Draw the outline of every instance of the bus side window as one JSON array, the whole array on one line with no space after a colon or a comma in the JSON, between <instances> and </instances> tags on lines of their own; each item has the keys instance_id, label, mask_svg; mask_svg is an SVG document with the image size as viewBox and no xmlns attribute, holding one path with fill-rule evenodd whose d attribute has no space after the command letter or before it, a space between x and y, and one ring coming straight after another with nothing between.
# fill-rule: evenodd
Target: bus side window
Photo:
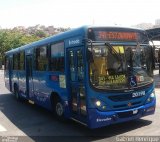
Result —
<instances>
[{"instance_id":1,"label":"bus side window","mask_svg":"<svg viewBox=\"0 0 160 142\"><path fill-rule=\"evenodd\" d=\"M14 54L13 57L13 70L19 70L19 62L20 54Z\"/></svg>"},{"instance_id":2,"label":"bus side window","mask_svg":"<svg viewBox=\"0 0 160 142\"><path fill-rule=\"evenodd\" d=\"M50 63L50 70L53 71L59 71L64 72L64 42L60 42L58 43L52 44L51 47Z\"/></svg>"},{"instance_id":3,"label":"bus side window","mask_svg":"<svg viewBox=\"0 0 160 142\"><path fill-rule=\"evenodd\" d=\"M20 70L24 70L25 68L25 53L23 52L20 53L19 68Z\"/></svg>"},{"instance_id":4,"label":"bus side window","mask_svg":"<svg viewBox=\"0 0 160 142\"><path fill-rule=\"evenodd\" d=\"M10 57L6 56L5 57L5 64L4 68L5 70L9 70L13 68L13 66L10 61Z\"/></svg>"},{"instance_id":5,"label":"bus side window","mask_svg":"<svg viewBox=\"0 0 160 142\"><path fill-rule=\"evenodd\" d=\"M8 70L8 67L9 61L7 56L5 56L5 60L4 69L7 70Z\"/></svg>"},{"instance_id":6,"label":"bus side window","mask_svg":"<svg viewBox=\"0 0 160 142\"><path fill-rule=\"evenodd\" d=\"M78 79L79 81L83 81L84 79L84 67L83 58L82 51L80 50L78 50L77 53L78 67L77 65L78 69Z\"/></svg>"},{"instance_id":7,"label":"bus side window","mask_svg":"<svg viewBox=\"0 0 160 142\"><path fill-rule=\"evenodd\" d=\"M36 49L36 70L41 71L46 71L48 66L47 50L47 46L43 46Z\"/></svg>"}]
</instances>

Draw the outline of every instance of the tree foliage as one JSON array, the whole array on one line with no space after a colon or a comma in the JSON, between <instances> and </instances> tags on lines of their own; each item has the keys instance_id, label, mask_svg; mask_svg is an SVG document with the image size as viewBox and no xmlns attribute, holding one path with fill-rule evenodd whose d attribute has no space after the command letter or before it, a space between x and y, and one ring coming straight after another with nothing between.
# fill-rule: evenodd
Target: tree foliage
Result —
<instances>
[{"instance_id":1,"label":"tree foliage","mask_svg":"<svg viewBox=\"0 0 160 142\"><path fill-rule=\"evenodd\" d=\"M28 35L20 31L16 30L12 30L4 29L1 30L0 31L0 60L3 64L4 60L4 55L6 51L16 48L29 43L36 41L42 38L43 37L42 34L44 35L42 32L40 36L38 35L29 35L28 33Z\"/></svg>"},{"instance_id":2,"label":"tree foliage","mask_svg":"<svg viewBox=\"0 0 160 142\"><path fill-rule=\"evenodd\" d=\"M62 32L69 30L71 28L54 28L54 26L44 27L46 26L37 25L35 26L26 28L22 26L16 27L12 29L0 29L0 65L2 61L3 64L4 62L4 56L6 51L19 47L23 45L25 45L32 42L39 40L48 36L49 36Z\"/></svg>"}]
</instances>

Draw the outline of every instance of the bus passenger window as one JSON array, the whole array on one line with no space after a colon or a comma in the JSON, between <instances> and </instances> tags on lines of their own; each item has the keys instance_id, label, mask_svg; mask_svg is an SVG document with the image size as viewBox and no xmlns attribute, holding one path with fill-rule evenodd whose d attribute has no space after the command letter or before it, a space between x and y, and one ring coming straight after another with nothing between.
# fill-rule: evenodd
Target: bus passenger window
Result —
<instances>
[{"instance_id":1,"label":"bus passenger window","mask_svg":"<svg viewBox=\"0 0 160 142\"><path fill-rule=\"evenodd\" d=\"M48 66L47 50L47 46L43 46L36 49L36 70L41 71L46 71Z\"/></svg>"},{"instance_id":2,"label":"bus passenger window","mask_svg":"<svg viewBox=\"0 0 160 142\"><path fill-rule=\"evenodd\" d=\"M20 53L20 57L19 64L20 62L19 67L20 70L24 70L25 68L25 62L24 61L25 53L23 52Z\"/></svg>"},{"instance_id":3,"label":"bus passenger window","mask_svg":"<svg viewBox=\"0 0 160 142\"><path fill-rule=\"evenodd\" d=\"M10 69L8 68L9 62L9 58L6 56L5 55L5 60L4 69L6 70Z\"/></svg>"},{"instance_id":4,"label":"bus passenger window","mask_svg":"<svg viewBox=\"0 0 160 142\"><path fill-rule=\"evenodd\" d=\"M53 71L59 71L64 72L64 42L59 42L61 43L56 43L51 45L51 53L50 66L50 70Z\"/></svg>"},{"instance_id":5,"label":"bus passenger window","mask_svg":"<svg viewBox=\"0 0 160 142\"><path fill-rule=\"evenodd\" d=\"M14 54L13 57L13 70L19 70L19 59L20 55L18 54Z\"/></svg>"}]
</instances>

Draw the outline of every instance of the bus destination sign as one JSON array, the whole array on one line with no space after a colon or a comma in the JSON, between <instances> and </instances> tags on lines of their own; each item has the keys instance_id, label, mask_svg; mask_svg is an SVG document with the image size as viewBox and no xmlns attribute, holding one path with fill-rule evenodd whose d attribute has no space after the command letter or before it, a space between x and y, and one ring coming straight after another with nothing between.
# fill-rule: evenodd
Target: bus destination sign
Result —
<instances>
[{"instance_id":1,"label":"bus destination sign","mask_svg":"<svg viewBox=\"0 0 160 142\"><path fill-rule=\"evenodd\" d=\"M116 28L118 29L108 28L91 28L89 29L88 30L88 38L93 41L118 41L131 42L148 43L148 38L145 32L144 32L140 30L126 29Z\"/></svg>"},{"instance_id":2,"label":"bus destination sign","mask_svg":"<svg viewBox=\"0 0 160 142\"><path fill-rule=\"evenodd\" d=\"M103 40L104 42L104 40L115 41L136 41L138 36L137 37L137 33L135 32L121 32L109 31L111 32L107 31L98 31L96 37L97 35L97 40L101 40L99 41Z\"/></svg>"}]
</instances>

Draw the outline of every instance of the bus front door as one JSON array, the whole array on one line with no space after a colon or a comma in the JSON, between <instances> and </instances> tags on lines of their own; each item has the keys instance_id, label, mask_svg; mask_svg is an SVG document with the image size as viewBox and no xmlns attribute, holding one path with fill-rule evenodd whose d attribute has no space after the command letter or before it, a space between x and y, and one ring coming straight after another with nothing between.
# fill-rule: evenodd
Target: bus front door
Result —
<instances>
[{"instance_id":1,"label":"bus front door","mask_svg":"<svg viewBox=\"0 0 160 142\"><path fill-rule=\"evenodd\" d=\"M83 122L86 122L87 111L86 110L86 98L84 80L84 64L83 53L81 48L78 48L74 49L70 49L67 51L68 59L69 59L68 62L69 76L68 76L70 87L70 102L72 114L72 117L79 120Z\"/></svg>"},{"instance_id":2,"label":"bus front door","mask_svg":"<svg viewBox=\"0 0 160 142\"><path fill-rule=\"evenodd\" d=\"M27 55L26 58L26 91L27 99L32 100L33 100L34 96L33 83L33 59L32 55Z\"/></svg>"}]
</instances>

